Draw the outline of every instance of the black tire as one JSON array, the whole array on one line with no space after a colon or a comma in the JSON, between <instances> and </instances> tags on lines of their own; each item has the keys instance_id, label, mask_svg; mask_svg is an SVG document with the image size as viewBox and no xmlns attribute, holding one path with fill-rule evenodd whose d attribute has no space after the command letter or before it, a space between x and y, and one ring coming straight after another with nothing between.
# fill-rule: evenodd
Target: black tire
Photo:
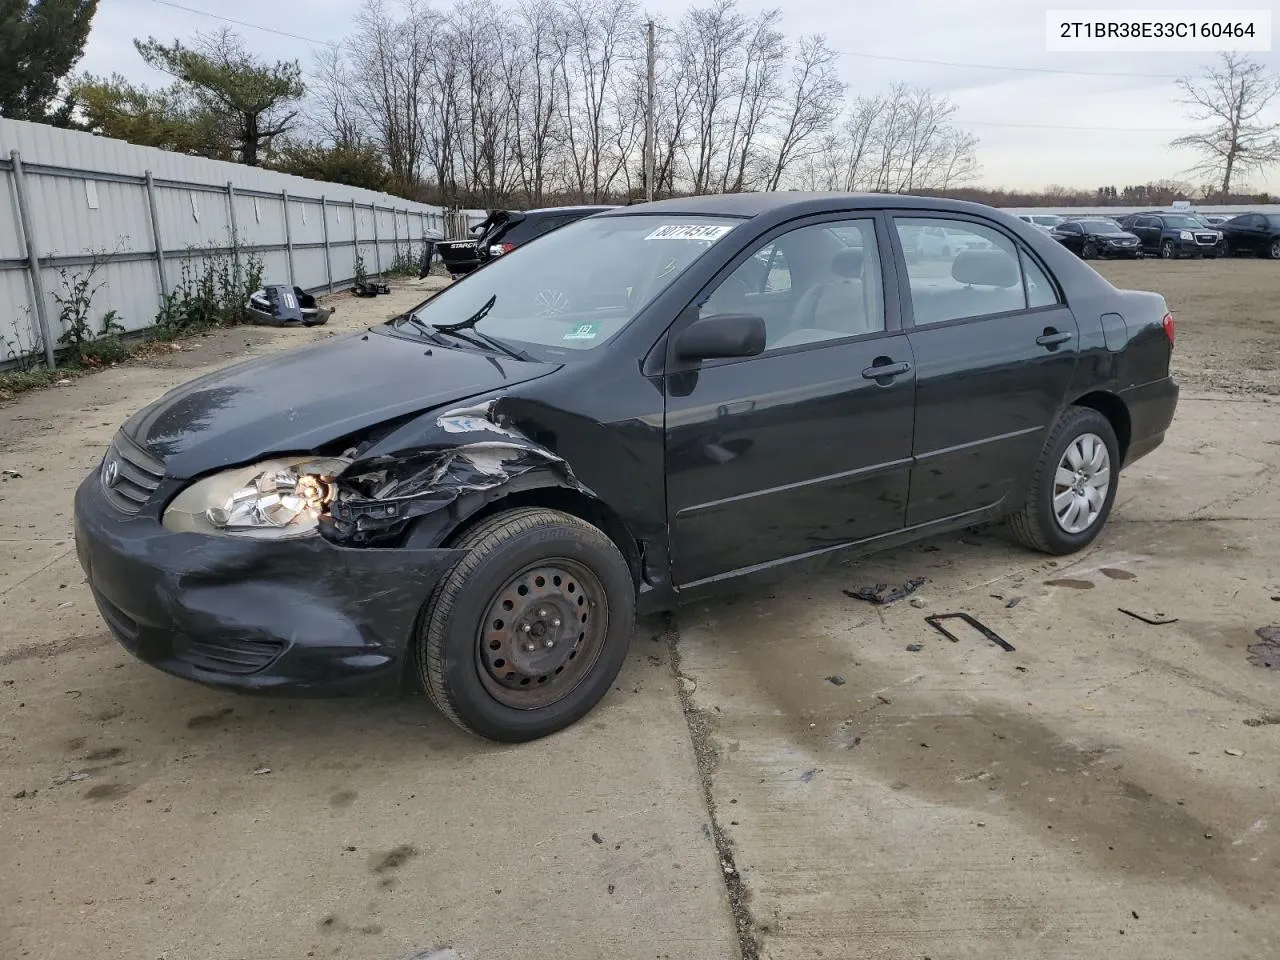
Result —
<instances>
[{"instance_id":1,"label":"black tire","mask_svg":"<svg viewBox=\"0 0 1280 960\"><path fill-rule=\"evenodd\" d=\"M567 727L588 713L608 691L625 660L634 626L635 587L628 564L615 544L600 530L577 517L554 510L530 507L504 511L480 522L453 546L468 552L439 583L426 604L412 651L420 680L435 706L450 720L477 735L494 741L516 743L541 738ZM490 608L502 598L504 589L543 564L560 563L587 571L601 589L603 604L595 601L582 607L605 620L586 647L574 646L570 659L580 650L591 660L564 673L572 679L554 702L532 707L514 706L498 698L555 694L556 676L547 687L509 688L491 672L491 664L483 658L481 630L489 627Z\"/></svg>"},{"instance_id":2,"label":"black tire","mask_svg":"<svg viewBox=\"0 0 1280 960\"><path fill-rule=\"evenodd\" d=\"M1173 243L1171 240L1166 240L1161 243L1160 252L1162 259L1173 259L1177 258L1177 253Z\"/></svg>"},{"instance_id":3,"label":"black tire","mask_svg":"<svg viewBox=\"0 0 1280 960\"><path fill-rule=\"evenodd\" d=\"M1026 499L1022 507L1008 518L1008 525L1014 537L1027 548L1053 555L1065 555L1081 550L1095 539L1107 521L1117 490L1120 464L1117 441L1113 427L1106 417L1097 411L1087 407L1069 407L1049 434L1033 472ZM1070 534L1060 526L1053 512L1054 480L1056 471L1068 448L1077 438L1090 433L1099 437L1105 442L1110 466L1110 481L1102 507L1097 517L1087 529L1080 533Z\"/></svg>"},{"instance_id":4,"label":"black tire","mask_svg":"<svg viewBox=\"0 0 1280 960\"><path fill-rule=\"evenodd\" d=\"M1272 241L1268 249L1270 258L1274 260L1280 260L1280 237Z\"/></svg>"},{"instance_id":5,"label":"black tire","mask_svg":"<svg viewBox=\"0 0 1280 960\"><path fill-rule=\"evenodd\" d=\"M1096 258L1099 253L1095 244L1091 242L1087 242L1083 244L1080 255L1081 259L1088 260Z\"/></svg>"}]
</instances>

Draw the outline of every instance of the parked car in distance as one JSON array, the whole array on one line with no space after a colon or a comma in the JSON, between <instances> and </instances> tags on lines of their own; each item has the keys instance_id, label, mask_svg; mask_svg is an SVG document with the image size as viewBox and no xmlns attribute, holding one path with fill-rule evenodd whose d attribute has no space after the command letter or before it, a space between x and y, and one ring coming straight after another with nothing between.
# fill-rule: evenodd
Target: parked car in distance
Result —
<instances>
[{"instance_id":1,"label":"parked car in distance","mask_svg":"<svg viewBox=\"0 0 1280 960\"><path fill-rule=\"evenodd\" d=\"M1215 214L1206 214L1201 217L1209 227L1218 228L1224 223L1233 218L1229 215Z\"/></svg>"},{"instance_id":2,"label":"parked car in distance","mask_svg":"<svg viewBox=\"0 0 1280 960\"><path fill-rule=\"evenodd\" d=\"M577 220L615 208L606 204L546 208L524 211L494 211L480 224L470 228L476 239L438 242L436 248L451 276L456 279L495 258Z\"/></svg>"},{"instance_id":3,"label":"parked car in distance","mask_svg":"<svg viewBox=\"0 0 1280 960\"><path fill-rule=\"evenodd\" d=\"M1121 257L1133 259L1141 256L1140 242L1137 236L1121 228L1117 222L1108 218L1067 219L1049 231L1049 235L1078 256L1086 260L1101 257Z\"/></svg>"},{"instance_id":4,"label":"parked car in distance","mask_svg":"<svg viewBox=\"0 0 1280 960\"><path fill-rule=\"evenodd\" d=\"M1018 215L1018 219L1048 231L1061 222L1065 219L1057 215L1034 214L1028 215Z\"/></svg>"},{"instance_id":5,"label":"parked car in distance","mask_svg":"<svg viewBox=\"0 0 1280 960\"><path fill-rule=\"evenodd\" d=\"M1162 444L1179 392L1170 374L1175 322L1160 294L1120 290L1041 231L988 206L935 198L778 192L683 198L627 207L577 221L500 257L401 316L373 328L218 370L169 392L127 420L75 495L75 550L107 627L136 657L176 676L231 690L311 694L393 693L416 679L448 719L489 739L525 742L581 719L610 689L627 655L636 613L660 611L770 576L1004 518L1023 545L1055 556L1082 550L1100 534L1115 500L1121 470ZM538 314L535 293L563 264L582 265L581 301L560 314ZM958 240L945 261L907 258L904 237L931 229Z\"/></svg>"},{"instance_id":6,"label":"parked car in distance","mask_svg":"<svg viewBox=\"0 0 1280 960\"><path fill-rule=\"evenodd\" d=\"M1280 215L1251 213L1235 217L1225 223L1219 228L1223 233L1226 247L1226 252L1231 255L1252 254L1280 260Z\"/></svg>"},{"instance_id":7,"label":"parked car in distance","mask_svg":"<svg viewBox=\"0 0 1280 960\"><path fill-rule=\"evenodd\" d=\"M1157 255L1166 259L1185 257L1217 257L1223 254L1222 231L1205 227L1189 214L1152 213L1148 214L1136 214L1126 218L1122 222L1124 229L1138 237L1144 253Z\"/></svg>"}]
</instances>

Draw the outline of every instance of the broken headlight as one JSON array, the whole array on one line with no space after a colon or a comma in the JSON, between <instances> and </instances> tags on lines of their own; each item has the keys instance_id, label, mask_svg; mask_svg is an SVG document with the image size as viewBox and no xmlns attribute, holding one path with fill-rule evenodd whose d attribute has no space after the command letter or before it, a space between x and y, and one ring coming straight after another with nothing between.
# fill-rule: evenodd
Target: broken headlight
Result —
<instances>
[{"instance_id":1,"label":"broken headlight","mask_svg":"<svg viewBox=\"0 0 1280 960\"><path fill-rule=\"evenodd\" d=\"M351 461L338 458L295 457L277 459L226 471L198 480L179 493L164 512L164 527L174 531L243 536L265 539L283 539L315 533L320 516L334 496L334 479Z\"/></svg>"}]
</instances>

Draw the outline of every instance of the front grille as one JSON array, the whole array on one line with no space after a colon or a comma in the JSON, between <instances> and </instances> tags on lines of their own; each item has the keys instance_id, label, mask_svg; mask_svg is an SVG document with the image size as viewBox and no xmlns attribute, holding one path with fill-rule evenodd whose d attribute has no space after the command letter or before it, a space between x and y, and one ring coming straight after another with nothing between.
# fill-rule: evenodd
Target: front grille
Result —
<instances>
[{"instance_id":1,"label":"front grille","mask_svg":"<svg viewBox=\"0 0 1280 960\"><path fill-rule=\"evenodd\" d=\"M1200 245L1216 245L1218 241L1218 237L1216 234L1208 233L1197 233L1195 236L1196 242Z\"/></svg>"},{"instance_id":2,"label":"front grille","mask_svg":"<svg viewBox=\"0 0 1280 960\"><path fill-rule=\"evenodd\" d=\"M164 475L164 462L148 453L119 432L111 443L100 471L100 477L107 500L118 510L127 514L137 514L156 490Z\"/></svg>"},{"instance_id":3,"label":"front grille","mask_svg":"<svg viewBox=\"0 0 1280 960\"><path fill-rule=\"evenodd\" d=\"M178 659L200 668L218 673L244 675L254 673L266 667L280 655L284 646L282 641L227 638L212 640L198 640L181 635L174 643L174 654Z\"/></svg>"}]
</instances>

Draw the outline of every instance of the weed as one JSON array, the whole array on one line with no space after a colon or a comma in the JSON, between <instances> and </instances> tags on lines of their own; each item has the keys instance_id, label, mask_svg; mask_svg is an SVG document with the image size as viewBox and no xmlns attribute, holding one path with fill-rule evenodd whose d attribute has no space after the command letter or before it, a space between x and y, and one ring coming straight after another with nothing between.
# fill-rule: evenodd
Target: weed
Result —
<instances>
[{"instance_id":1,"label":"weed","mask_svg":"<svg viewBox=\"0 0 1280 960\"><path fill-rule=\"evenodd\" d=\"M390 276L407 277L417 277L420 269L422 253L420 249L410 242L404 248L397 246L395 255L385 273Z\"/></svg>"},{"instance_id":2,"label":"weed","mask_svg":"<svg viewBox=\"0 0 1280 960\"><path fill-rule=\"evenodd\" d=\"M250 295L260 287L264 268L263 261L255 255L249 256L246 263L225 255L201 257L198 264L192 255L182 261L181 278L176 288L168 294L156 319L155 339L169 339L215 327L234 325L243 321L244 306Z\"/></svg>"},{"instance_id":3,"label":"weed","mask_svg":"<svg viewBox=\"0 0 1280 960\"><path fill-rule=\"evenodd\" d=\"M59 328L63 331L56 341L65 348L69 362L74 365L94 367L124 359L127 355L127 350L119 337L126 331L118 319L118 312L112 309L104 315L96 331L92 319L93 299L107 281L99 279L99 271L108 262L109 254L105 251L94 251L87 268L60 267L57 271L60 279L59 288L52 295L59 308Z\"/></svg>"}]
</instances>

